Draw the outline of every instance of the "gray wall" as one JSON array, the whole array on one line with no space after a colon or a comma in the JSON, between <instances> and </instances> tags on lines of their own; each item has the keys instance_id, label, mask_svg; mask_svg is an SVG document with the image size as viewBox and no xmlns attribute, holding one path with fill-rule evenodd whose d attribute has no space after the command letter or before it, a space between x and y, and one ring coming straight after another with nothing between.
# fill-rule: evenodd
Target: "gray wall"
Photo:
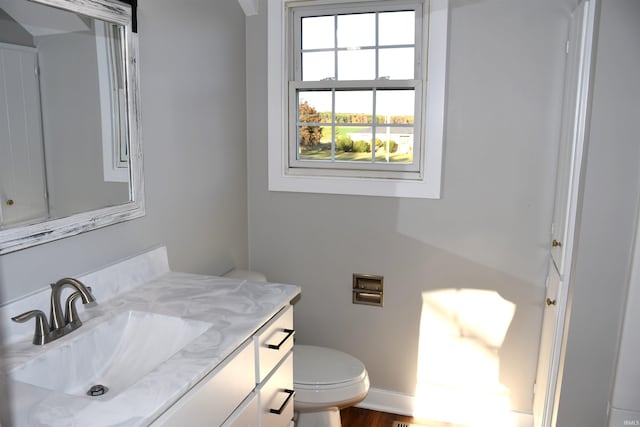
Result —
<instances>
[{"instance_id":1,"label":"gray wall","mask_svg":"<svg viewBox=\"0 0 640 427\"><path fill-rule=\"evenodd\" d=\"M46 286L61 277L90 271L158 244L167 245L172 268L179 271L206 273L223 273L235 265L246 266L247 258L246 153L245 138L245 49L244 14L236 1L189 0L178 2L167 0L141 0L139 7L139 26L142 116L147 215L142 218L0 257L0 303Z\"/></svg>"},{"instance_id":2,"label":"gray wall","mask_svg":"<svg viewBox=\"0 0 640 427\"><path fill-rule=\"evenodd\" d=\"M601 11L593 93L593 100L582 216L574 277L570 288L573 298L557 418L557 426L571 426L600 427L606 425L608 404L613 378L625 298L627 291L640 185L640 124L640 83L637 77L640 61L638 50L640 43L640 3L636 0L603 0L601 4Z\"/></svg>"},{"instance_id":3,"label":"gray wall","mask_svg":"<svg viewBox=\"0 0 640 427\"><path fill-rule=\"evenodd\" d=\"M96 44L93 30L89 27L87 31L67 33L36 37L38 52L42 109L50 215L55 218L65 217L72 214L114 205L129 201L128 183L105 181L103 175L102 130Z\"/></svg>"},{"instance_id":4,"label":"gray wall","mask_svg":"<svg viewBox=\"0 0 640 427\"><path fill-rule=\"evenodd\" d=\"M300 284L303 296L295 311L298 342L332 346L361 358L368 368L373 387L410 394L415 394L419 327L422 293L440 289L472 288L498 291L503 298L516 304L516 312L500 352L500 381L510 389L512 409L530 412L543 304L545 271L548 261L548 245L555 173L566 32L570 2L513 0L451 1L443 197L439 200L426 200L268 192L267 188L266 139L266 1L260 3L261 15L247 19L247 51L249 218L249 255L251 268L265 273L270 280ZM351 305L351 273L375 273L385 277L385 307L379 308Z\"/></svg>"}]
</instances>

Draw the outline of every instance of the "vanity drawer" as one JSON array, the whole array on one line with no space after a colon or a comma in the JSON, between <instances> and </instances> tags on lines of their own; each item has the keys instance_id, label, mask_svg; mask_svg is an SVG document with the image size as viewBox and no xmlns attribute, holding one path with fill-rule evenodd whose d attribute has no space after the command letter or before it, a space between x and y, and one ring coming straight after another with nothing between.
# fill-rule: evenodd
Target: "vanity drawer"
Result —
<instances>
[{"instance_id":1,"label":"vanity drawer","mask_svg":"<svg viewBox=\"0 0 640 427\"><path fill-rule=\"evenodd\" d=\"M227 420L221 427L259 427L259 418L258 399L256 394L252 393L248 399L241 405L238 408Z\"/></svg>"},{"instance_id":2,"label":"vanity drawer","mask_svg":"<svg viewBox=\"0 0 640 427\"><path fill-rule=\"evenodd\" d=\"M288 427L293 419L294 409L293 378L293 353L290 351L282 362L266 381L258 386L258 392L260 408L260 423L261 427Z\"/></svg>"},{"instance_id":3,"label":"vanity drawer","mask_svg":"<svg viewBox=\"0 0 640 427\"><path fill-rule=\"evenodd\" d=\"M255 350L253 341L249 340L227 358L174 405L153 423L153 427L203 427L220 426L233 412L236 408L253 390L255 386L253 370L246 368L255 364Z\"/></svg>"},{"instance_id":4,"label":"vanity drawer","mask_svg":"<svg viewBox=\"0 0 640 427\"><path fill-rule=\"evenodd\" d=\"M256 355L257 359L256 370L256 383L261 383L293 347L294 330L293 327L293 307L290 305L284 308L257 332L254 338L256 343Z\"/></svg>"}]
</instances>

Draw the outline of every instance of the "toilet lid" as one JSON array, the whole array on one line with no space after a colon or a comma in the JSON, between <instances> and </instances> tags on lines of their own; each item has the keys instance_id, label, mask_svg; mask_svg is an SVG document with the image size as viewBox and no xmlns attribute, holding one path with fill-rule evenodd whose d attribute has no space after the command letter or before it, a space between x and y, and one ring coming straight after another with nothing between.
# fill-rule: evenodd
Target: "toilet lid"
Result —
<instances>
[{"instance_id":1,"label":"toilet lid","mask_svg":"<svg viewBox=\"0 0 640 427\"><path fill-rule=\"evenodd\" d=\"M294 383L301 385L327 385L338 384L361 380L366 376L366 371L362 362L354 357L345 353L332 349L321 347L301 345L296 344L293 351L294 355Z\"/></svg>"}]
</instances>

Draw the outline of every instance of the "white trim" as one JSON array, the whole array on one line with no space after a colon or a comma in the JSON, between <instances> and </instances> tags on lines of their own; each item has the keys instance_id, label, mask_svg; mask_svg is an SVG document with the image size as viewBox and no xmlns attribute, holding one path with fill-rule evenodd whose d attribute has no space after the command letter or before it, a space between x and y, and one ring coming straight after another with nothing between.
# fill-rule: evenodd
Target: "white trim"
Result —
<instances>
[{"instance_id":1,"label":"white trim","mask_svg":"<svg viewBox=\"0 0 640 427\"><path fill-rule=\"evenodd\" d=\"M422 157L424 172L420 179L410 180L356 177L304 176L287 173L287 103L288 91L286 58L287 35L286 31L287 7L291 2L284 0L272 0L267 3L268 27L267 41L268 47L268 142L268 178L270 191L286 191L320 193L424 198L440 198L444 128L444 122L448 11L448 0L432 0L428 2L429 10L423 10L424 19L428 19L428 78L425 87L426 93L424 132L425 142Z\"/></svg>"},{"instance_id":2,"label":"white trim","mask_svg":"<svg viewBox=\"0 0 640 427\"><path fill-rule=\"evenodd\" d=\"M407 416L413 416L415 404L415 396L387 390L374 388L370 388L367 396L363 401L356 405L357 407L384 412Z\"/></svg>"},{"instance_id":3,"label":"white trim","mask_svg":"<svg viewBox=\"0 0 640 427\"><path fill-rule=\"evenodd\" d=\"M407 416L413 416L415 405L415 396L387 390L375 388L371 388L367 396L363 401L356 405L358 407L395 414ZM516 411L511 411L514 422L513 427L533 427L533 414Z\"/></svg>"},{"instance_id":4,"label":"white trim","mask_svg":"<svg viewBox=\"0 0 640 427\"><path fill-rule=\"evenodd\" d=\"M106 22L96 21L95 26L96 52L97 56L99 99L102 137L101 144L102 148L103 178L105 182L129 182L129 170L128 163L123 166L120 161L121 142L120 121L114 122L114 115L119 113L124 106L120 101L121 96L115 97L112 76L112 64L108 37L105 30Z\"/></svg>"},{"instance_id":5,"label":"white trim","mask_svg":"<svg viewBox=\"0 0 640 427\"><path fill-rule=\"evenodd\" d=\"M581 211L581 195L583 191L584 167L586 153L585 146L587 136L586 132L590 93L590 77L592 62L592 49L594 34L595 0L586 0L582 5L584 13L581 24L580 57L578 68L578 84L576 110L574 120L574 137L571 158L571 163L567 213L565 219L566 224L565 231L564 271L556 300L556 314L546 391L544 389L544 405L540 427L550 427L555 425L557 413L557 405L562 379L562 368L564 364L564 353L566 330L564 323L568 323L570 299L569 290L572 281L573 257L573 249L578 238L576 232Z\"/></svg>"}]
</instances>

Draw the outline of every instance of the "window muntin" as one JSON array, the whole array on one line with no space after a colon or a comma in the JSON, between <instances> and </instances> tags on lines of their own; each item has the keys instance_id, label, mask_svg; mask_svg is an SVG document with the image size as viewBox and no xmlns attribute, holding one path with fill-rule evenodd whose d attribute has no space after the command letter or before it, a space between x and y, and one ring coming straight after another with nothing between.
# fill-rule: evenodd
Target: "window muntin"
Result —
<instances>
[{"instance_id":1,"label":"window muntin","mask_svg":"<svg viewBox=\"0 0 640 427\"><path fill-rule=\"evenodd\" d=\"M292 51L291 78L289 84L289 143L288 170L303 169L305 174L341 174L354 176L416 179L421 177L421 153L423 142L421 124L423 93L422 81L416 77L425 75L421 58L422 2L371 3L327 8L298 7L293 9L292 18L293 34L300 35L291 40Z\"/></svg>"}]
</instances>

